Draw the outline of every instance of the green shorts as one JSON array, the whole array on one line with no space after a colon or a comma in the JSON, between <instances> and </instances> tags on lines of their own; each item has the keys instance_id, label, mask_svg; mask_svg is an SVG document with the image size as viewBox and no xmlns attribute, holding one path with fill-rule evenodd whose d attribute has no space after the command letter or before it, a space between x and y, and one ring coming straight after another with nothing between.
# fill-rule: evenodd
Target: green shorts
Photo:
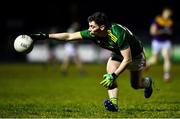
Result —
<instances>
[{"instance_id":1,"label":"green shorts","mask_svg":"<svg viewBox=\"0 0 180 119\"><path fill-rule=\"evenodd\" d=\"M127 69L131 71L138 71L144 69L146 64L146 58L144 52L141 53L133 58L131 63L128 65ZM112 60L119 61L117 62L122 62L123 58L119 55L113 53L112 56Z\"/></svg>"}]
</instances>

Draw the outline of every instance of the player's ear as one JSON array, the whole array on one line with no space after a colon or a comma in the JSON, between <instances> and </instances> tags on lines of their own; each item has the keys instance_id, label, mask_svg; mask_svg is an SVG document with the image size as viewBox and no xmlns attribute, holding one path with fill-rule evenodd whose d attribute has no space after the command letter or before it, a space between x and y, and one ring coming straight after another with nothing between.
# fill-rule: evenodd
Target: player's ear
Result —
<instances>
[{"instance_id":1,"label":"player's ear","mask_svg":"<svg viewBox=\"0 0 180 119\"><path fill-rule=\"evenodd\" d=\"M103 30L107 27L105 25L101 25L100 28L102 30Z\"/></svg>"}]
</instances>

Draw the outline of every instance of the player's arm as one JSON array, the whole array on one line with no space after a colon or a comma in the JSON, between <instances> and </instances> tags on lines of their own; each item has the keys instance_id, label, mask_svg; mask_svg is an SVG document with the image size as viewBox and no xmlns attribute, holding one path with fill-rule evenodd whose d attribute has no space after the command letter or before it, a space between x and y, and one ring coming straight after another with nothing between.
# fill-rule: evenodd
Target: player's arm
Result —
<instances>
[{"instance_id":1,"label":"player's arm","mask_svg":"<svg viewBox=\"0 0 180 119\"><path fill-rule=\"evenodd\" d=\"M113 84L113 83L120 74L121 73L125 70L128 65L132 60L131 54L130 47L127 48L121 51L121 53L124 58L120 65L119 66L116 71L111 74L108 73L108 74L103 75L104 80L99 83L105 87L110 88Z\"/></svg>"},{"instance_id":2,"label":"player's arm","mask_svg":"<svg viewBox=\"0 0 180 119\"><path fill-rule=\"evenodd\" d=\"M160 33L160 30L159 32L156 24L152 24L150 27L150 33L152 36L157 35L161 34Z\"/></svg>"},{"instance_id":3,"label":"player's arm","mask_svg":"<svg viewBox=\"0 0 180 119\"><path fill-rule=\"evenodd\" d=\"M121 63L117 69L114 73L118 76L120 74L125 70L128 65L128 64L132 62L132 59L130 47L128 47L128 48L120 51L123 57L123 59Z\"/></svg>"},{"instance_id":4,"label":"player's arm","mask_svg":"<svg viewBox=\"0 0 180 119\"><path fill-rule=\"evenodd\" d=\"M55 33L49 34L49 38L51 39L62 40L77 40L82 39L82 37L80 33L81 32L75 32L73 33Z\"/></svg>"},{"instance_id":5,"label":"player's arm","mask_svg":"<svg viewBox=\"0 0 180 119\"><path fill-rule=\"evenodd\" d=\"M150 33L152 36L166 34L172 34L172 30L170 28L164 29L159 29L155 23L151 25L150 29Z\"/></svg>"},{"instance_id":6,"label":"player's arm","mask_svg":"<svg viewBox=\"0 0 180 119\"><path fill-rule=\"evenodd\" d=\"M82 39L82 37L80 33L81 32L67 33L69 32L59 33L53 33L49 34L40 32L40 33L35 34L31 34L30 37L35 40L43 40L48 39L63 40L75 40Z\"/></svg>"}]
</instances>

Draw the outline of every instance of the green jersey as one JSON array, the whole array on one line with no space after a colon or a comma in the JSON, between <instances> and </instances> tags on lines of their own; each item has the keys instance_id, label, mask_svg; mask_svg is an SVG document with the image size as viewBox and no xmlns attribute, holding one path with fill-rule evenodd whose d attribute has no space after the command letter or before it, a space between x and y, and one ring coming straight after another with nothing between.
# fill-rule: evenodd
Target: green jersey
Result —
<instances>
[{"instance_id":1,"label":"green jersey","mask_svg":"<svg viewBox=\"0 0 180 119\"><path fill-rule=\"evenodd\" d=\"M86 30L80 31L82 38L86 40L90 40L94 42L96 44L101 47L109 50L121 56L121 55L120 51L126 49L130 47L131 51L132 57L134 57L138 55L143 51L143 47L141 41L136 39L135 37L130 30L123 26L119 24L112 24L110 28L108 30L108 35L106 37L102 37L92 36L88 30Z\"/></svg>"}]
</instances>

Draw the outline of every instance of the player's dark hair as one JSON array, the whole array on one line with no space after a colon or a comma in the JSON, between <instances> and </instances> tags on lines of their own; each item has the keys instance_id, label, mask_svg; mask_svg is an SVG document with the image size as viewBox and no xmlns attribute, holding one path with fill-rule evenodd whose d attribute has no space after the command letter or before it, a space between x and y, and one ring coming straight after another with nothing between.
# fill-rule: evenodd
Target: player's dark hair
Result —
<instances>
[{"instance_id":1,"label":"player's dark hair","mask_svg":"<svg viewBox=\"0 0 180 119\"><path fill-rule=\"evenodd\" d=\"M95 13L89 16L88 18L88 22L89 22L95 21L96 24L101 25L105 25L106 27L110 27L111 23L110 23L106 14L102 12L95 12Z\"/></svg>"},{"instance_id":2,"label":"player's dark hair","mask_svg":"<svg viewBox=\"0 0 180 119\"><path fill-rule=\"evenodd\" d=\"M163 10L167 10L172 11L172 8L168 6L165 6L164 5Z\"/></svg>"}]
</instances>

